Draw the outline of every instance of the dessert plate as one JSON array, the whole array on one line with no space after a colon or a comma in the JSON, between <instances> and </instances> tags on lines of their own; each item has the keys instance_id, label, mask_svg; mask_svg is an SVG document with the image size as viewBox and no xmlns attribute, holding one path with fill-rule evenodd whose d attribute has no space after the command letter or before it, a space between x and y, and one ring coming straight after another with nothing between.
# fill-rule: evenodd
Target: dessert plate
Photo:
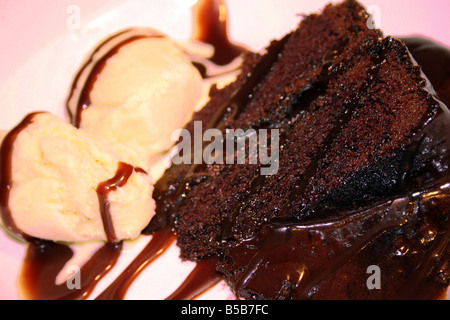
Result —
<instances>
[{"instance_id":1,"label":"dessert plate","mask_svg":"<svg viewBox=\"0 0 450 320\"><path fill-rule=\"evenodd\" d=\"M10 0L0 0L0 40L8 49L1 52L0 73L0 129L9 130L27 114L39 110L47 110L67 120L64 105L72 79L86 55L102 39L114 32L127 27L143 26L156 28L178 41L188 41L192 30L192 7L197 0L140 0L54 1L48 0L19 2ZM328 1L270 0L227 0L229 36L232 40L256 51L261 50L274 38L279 38L297 26L302 13L318 12ZM426 0L361 0L374 16L372 23L376 24L388 35L425 35L450 47L450 23L446 17L449 7L448 0L434 0L432 5ZM172 245L168 251L144 270L128 291L126 299L164 299L178 287L194 267L194 263L180 261L178 247ZM0 300L19 298L16 282L27 246L10 238L4 232L0 232ZM116 278L148 242L150 237L143 237L125 244L124 251L115 267L100 283L89 298L94 298ZM234 299L233 295L225 284L222 282L199 297L199 299ZM99 244L87 243L76 248L76 260L68 261L68 266L80 264ZM68 277L62 270L61 279Z\"/></svg>"}]
</instances>

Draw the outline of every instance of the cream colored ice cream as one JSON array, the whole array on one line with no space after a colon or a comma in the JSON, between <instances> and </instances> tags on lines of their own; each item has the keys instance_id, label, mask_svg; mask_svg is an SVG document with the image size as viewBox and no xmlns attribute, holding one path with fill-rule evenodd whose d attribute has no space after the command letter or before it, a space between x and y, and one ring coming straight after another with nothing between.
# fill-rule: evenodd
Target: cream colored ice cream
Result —
<instances>
[{"instance_id":1,"label":"cream colored ice cream","mask_svg":"<svg viewBox=\"0 0 450 320\"><path fill-rule=\"evenodd\" d=\"M163 151L167 150L174 144L171 140L172 132L177 129L182 128L193 112L202 97L204 85L200 74L180 47L167 37L151 37L133 41L120 48L116 54L109 58L95 82L90 95L91 105L82 112L80 127L89 132L126 145L140 153L142 157L148 158Z\"/></svg>"},{"instance_id":2,"label":"cream colored ice cream","mask_svg":"<svg viewBox=\"0 0 450 320\"><path fill-rule=\"evenodd\" d=\"M80 130L48 113L43 113L35 116L33 124L28 125L17 137L12 148L12 187L9 199L9 205L13 219L18 228L30 236L57 241L74 241L107 240L100 212L100 205L97 189L100 183L113 178L118 170L119 162L124 162L134 166L132 156L125 152L125 146L116 146L87 132ZM154 202L152 198L152 178L139 170L134 170L125 185L109 192L108 197L114 230L118 240L136 238L147 225L154 213Z\"/></svg>"}]
</instances>

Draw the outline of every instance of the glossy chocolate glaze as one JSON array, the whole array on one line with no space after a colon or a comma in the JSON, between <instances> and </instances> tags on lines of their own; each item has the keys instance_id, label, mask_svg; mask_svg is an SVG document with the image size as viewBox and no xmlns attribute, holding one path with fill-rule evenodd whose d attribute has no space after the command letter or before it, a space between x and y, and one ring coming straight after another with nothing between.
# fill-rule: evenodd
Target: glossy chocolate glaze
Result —
<instances>
[{"instance_id":1,"label":"glossy chocolate glaze","mask_svg":"<svg viewBox=\"0 0 450 320\"><path fill-rule=\"evenodd\" d=\"M233 61L238 56L247 51L246 49L231 42L228 36L227 23L227 9L224 0L199 0L194 9L194 30L192 39L198 41L212 45L214 49L214 55L209 59L214 63L218 65L226 65Z\"/></svg>"},{"instance_id":2,"label":"glossy chocolate glaze","mask_svg":"<svg viewBox=\"0 0 450 320\"><path fill-rule=\"evenodd\" d=\"M265 226L256 237L245 241L232 249L230 254L236 258L235 265L239 266L239 258L244 258L245 263L241 268L245 270L236 281L233 288L238 294L244 290L250 291L254 282L259 280L259 276L267 281L267 285L260 282L259 286L270 288L277 280L281 285L284 281L295 288L288 288L295 292L291 293L293 299L304 299L313 294L318 284L338 270L346 262L386 230L400 226L406 222L408 218L413 212L414 203L405 198L368 209L364 211L349 215L346 219L333 219L306 224L301 224L294 221L282 221ZM263 298L267 295L278 299L284 297L283 286L274 287L281 292L267 292L263 290L252 293L255 298ZM320 250L325 240L328 251L323 254ZM282 285L288 287L287 283Z\"/></svg>"}]
</instances>

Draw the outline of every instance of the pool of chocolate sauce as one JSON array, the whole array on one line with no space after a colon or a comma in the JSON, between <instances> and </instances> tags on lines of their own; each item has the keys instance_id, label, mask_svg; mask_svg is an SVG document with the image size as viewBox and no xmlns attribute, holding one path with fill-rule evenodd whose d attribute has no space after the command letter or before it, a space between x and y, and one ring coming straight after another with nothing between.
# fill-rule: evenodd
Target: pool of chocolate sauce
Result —
<instances>
[{"instance_id":1,"label":"pool of chocolate sauce","mask_svg":"<svg viewBox=\"0 0 450 320\"><path fill-rule=\"evenodd\" d=\"M73 252L69 246L33 238L26 235L15 225L8 207L9 192L11 185L11 149L17 134L33 121L33 114L25 118L5 139L1 148L0 197L3 223L10 232L28 241L28 249L21 273L21 283L30 299L87 299L101 278L116 264L122 248L122 243L116 241L113 229L108 220L106 197L108 190L124 185L132 169L125 164L119 166L116 176L100 185L98 189L99 201L103 202L105 229L109 235L108 240L82 267L83 281L80 290L69 290L66 285L57 285L54 281L67 261L72 258ZM212 61L218 64L226 64L245 50L229 42L226 30L226 20L218 18L224 9L223 1L211 0L201 0L197 6L194 39L211 44L217 49ZM97 299L124 299L128 288L143 269L167 250L173 243L176 237L169 223L156 231L151 231L152 237L148 244L129 266L121 274ZM449 50L429 40L422 38L405 38L404 40L443 101L448 105L450 100L446 93L450 92L449 76L450 56ZM79 125L81 112L89 105L89 91L93 85L95 75L100 72L105 61L123 45L131 41L156 34L144 34L140 31L130 29L125 32L126 36L108 48L105 54L96 60L92 59L83 67L75 78L68 101L68 111L75 126ZM168 299L193 299L223 278L216 270L216 257L200 261L185 281ZM396 202L395 209L390 202L384 203L386 212L392 211L392 219L379 223L381 218L378 214L369 210L355 217L342 225L344 229L355 221L367 220L373 227L373 236L392 226L402 225L409 217L411 199L407 198L404 202ZM261 248L259 254L289 240L292 234L296 237L302 237L303 226L290 224L285 225L269 225L266 239L252 240L259 242L252 248ZM76 86L86 68L90 68L86 80L81 88ZM418 287L429 289L434 297L442 293L419 282ZM246 285L250 278L244 276L241 280L241 286ZM355 243L360 244L371 239L355 239ZM309 291L303 288L297 297L301 297ZM110 45L115 35L103 43ZM398 207L404 206L404 213L399 213ZM326 229L327 225L317 227ZM333 268L332 264L326 268Z\"/></svg>"}]
</instances>

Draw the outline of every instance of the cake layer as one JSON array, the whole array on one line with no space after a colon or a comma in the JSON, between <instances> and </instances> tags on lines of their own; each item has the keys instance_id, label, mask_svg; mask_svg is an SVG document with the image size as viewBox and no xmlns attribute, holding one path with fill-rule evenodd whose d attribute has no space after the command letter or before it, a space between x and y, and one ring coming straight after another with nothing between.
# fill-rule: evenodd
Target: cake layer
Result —
<instances>
[{"instance_id":1,"label":"cake layer","mask_svg":"<svg viewBox=\"0 0 450 320\"><path fill-rule=\"evenodd\" d=\"M175 229L182 259L198 260L211 256L221 257L218 268L237 295L246 298L310 298L318 294L318 285L330 287L319 291L323 298L341 292L337 297L354 298L361 293L358 289L351 290L355 268L360 268L367 262L386 262L383 267L395 269L398 274L415 268L419 255L398 262L386 258L395 252L393 242L406 241L416 251L428 257L430 247L437 243L440 261L425 259L435 267L445 260L448 240L448 197L446 183L450 161L445 133L449 129L448 109L431 94L431 89L403 43L391 37L383 38L380 31L368 28L366 11L356 1L348 0L336 5L328 5L321 13L304 17L298 28L280 41L274 41L263 55L246 55L239 79L222 90L212 90L210 102L193 118L187 129L193 132L195 121L200 121L204 131L213 127L225 133L227 129L257 129L279 130L279 150L270 150L271 154L279 152L276 175L261 175L261 164L252 164L172 165L155 187L156 215L146 232L170 225ZM415 227L437 235L424 248ZM393 281L392 288L383 292L384 297L393 295L402 286ZM337 272L336 282L324 284L327 277ZM300 280L308 274L306 284Z\"/></svg>"},{"instance_id":2,"label":"cake layer","mask_svg":"<svg viewBox=\"0 0 450 320\"><path fill-rule=\"evenodd\" d=\"M449 212L450 200L450 176L448 171L450 162L450 141L448 134L450 123L450 111L442 104L437 114L423 129L416 133L410 144L404 148L404 155L398 168L406 165L408 178L396 180L401 182L397 191L370 205L347 210L329 209L318 218L302 220L291 218L277 219L267 224L253 236L227 247L219 269L237 296L253 299L421 299L437 298L449 286L450 226ZM372 271L375 267L381 277L377 288L370 288L369 280Z\"/></svg>"}]
</instances>

